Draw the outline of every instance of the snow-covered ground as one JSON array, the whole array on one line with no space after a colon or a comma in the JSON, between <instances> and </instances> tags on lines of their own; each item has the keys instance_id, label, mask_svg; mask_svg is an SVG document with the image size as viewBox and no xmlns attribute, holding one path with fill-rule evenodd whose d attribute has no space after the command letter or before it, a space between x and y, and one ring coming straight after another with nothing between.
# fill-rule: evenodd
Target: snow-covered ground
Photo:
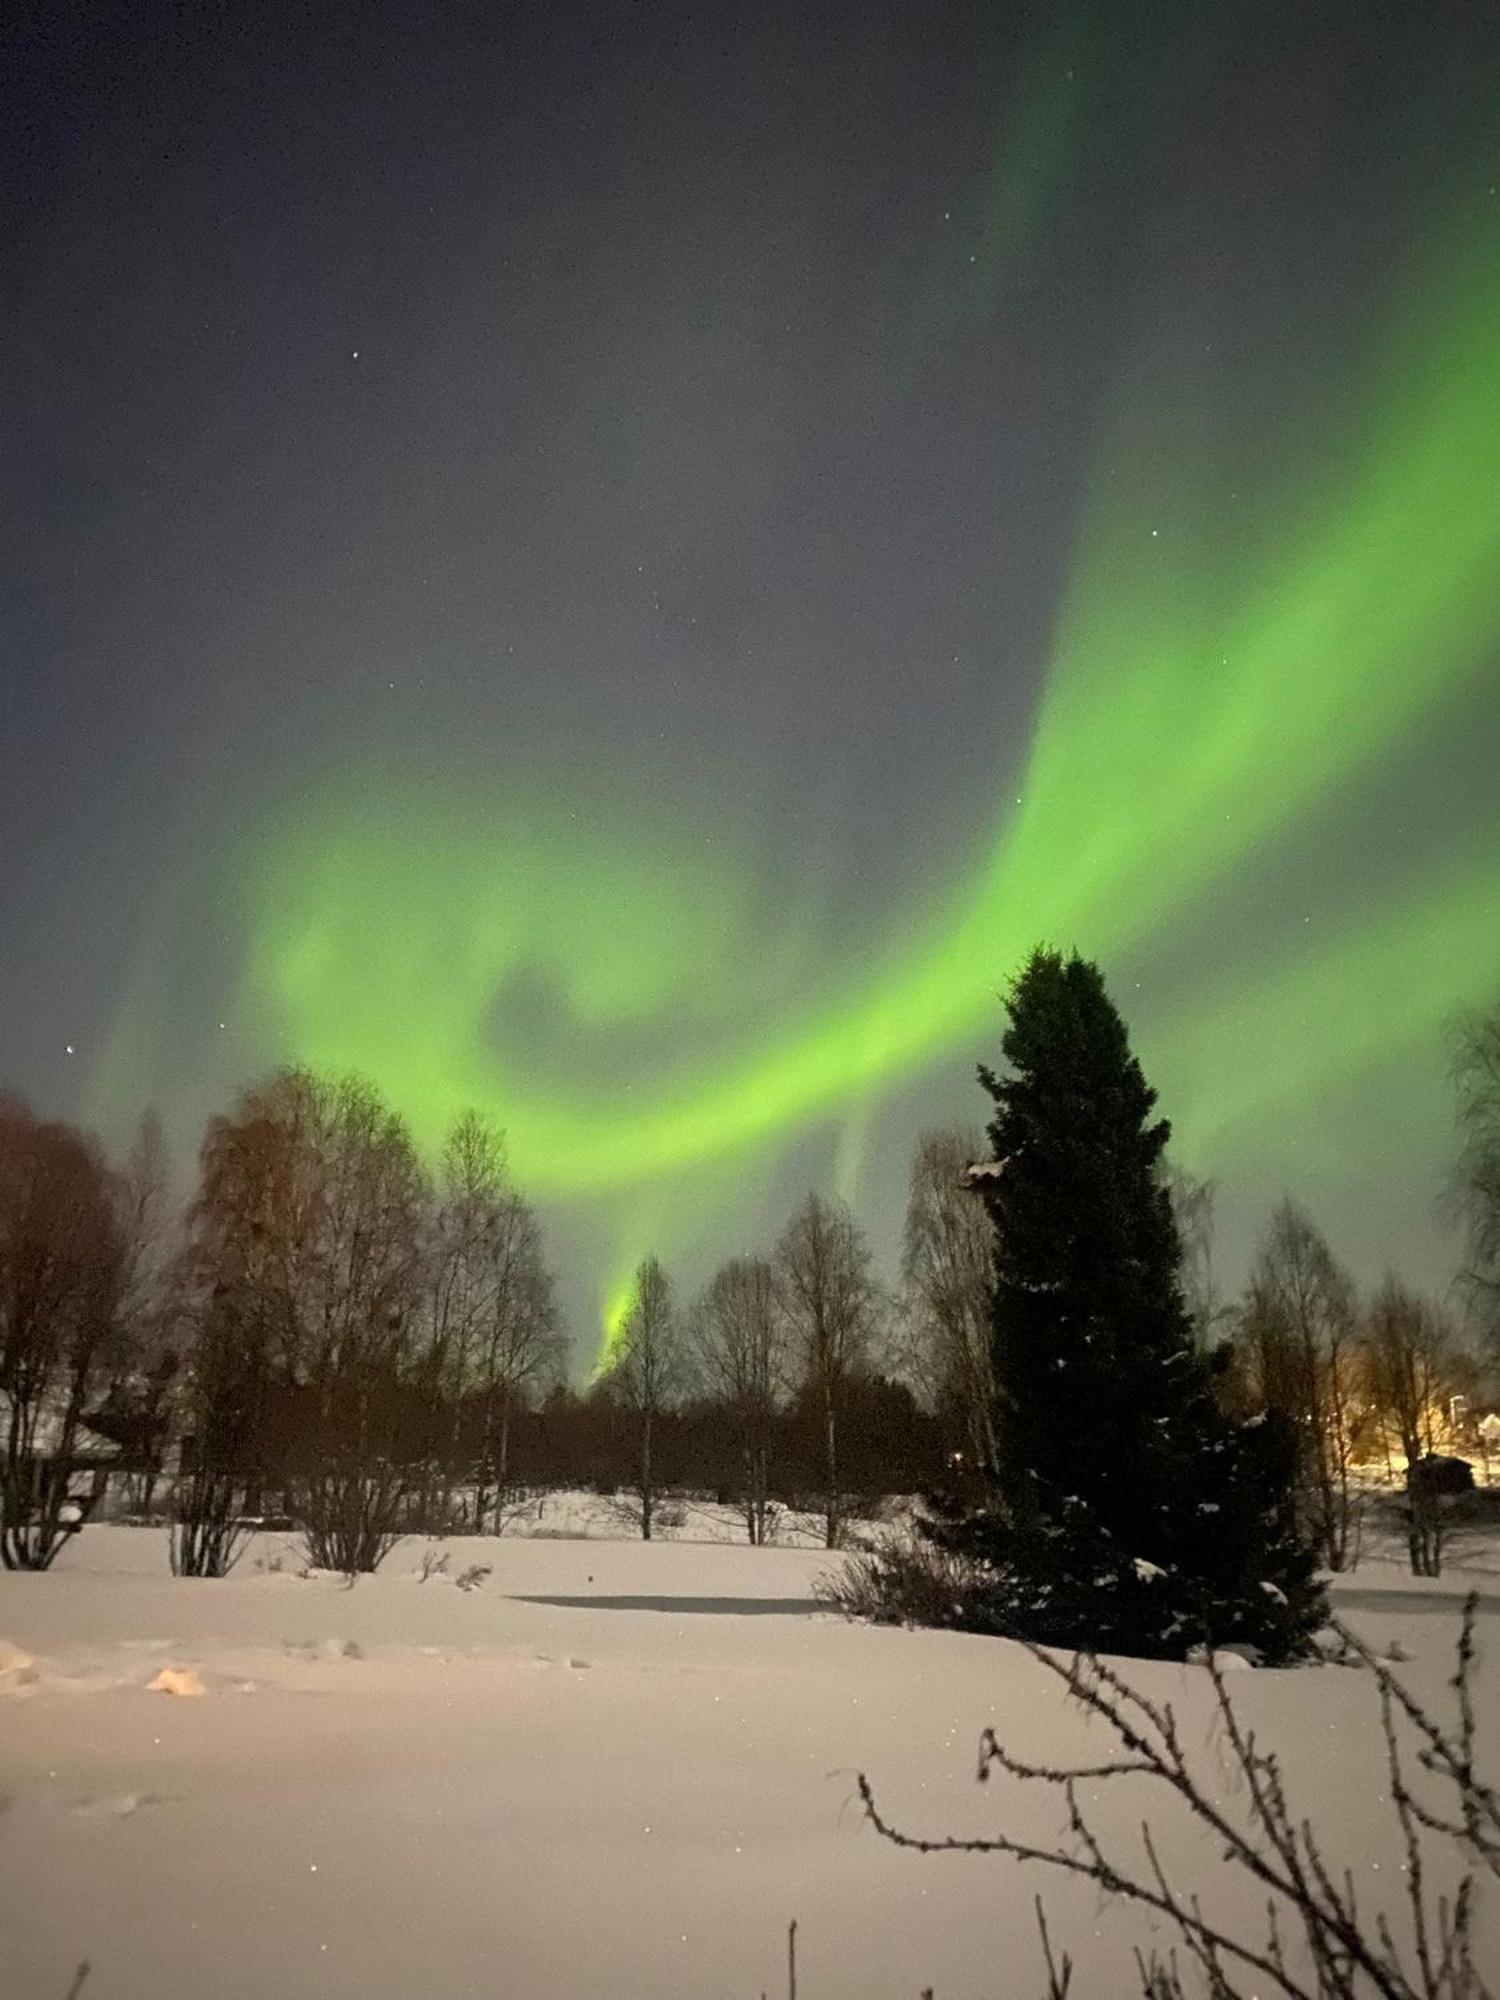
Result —
<instances>
[{"instance_id":1,"label":"snow-covered ground","mask_svg":"<svg viewBox=\"0 0 1500 2000\"><path fill-rule=\"evenodd\" d=\"M860 1815L853 1774L868 1771L886 1810L918 1832L1055 1831L1055 1806L973 1778L975 1743L988 1724L1022 1755L1064 1759L1106 1747L1035 1662L1010 1644L961 1635L854 1627L815 1606L812 1587L831 1559L813 1548L520 1536L450 1544L448 1572L420 1579L423 1543L403 1543L375 1578L302 1577L288 1537L264 1536L225 1581L173 1580L161 1530L91 1526L49 1576L0 1575L0 1992L9 2000L64 2000L80 1960L92 1963L83 2000L408 2000L480 1994L488 2000L749 2000L785 1992L786 1924L798 1919L799 2000L917 2000L1030 2000L1044 1990L1031 1904L1044 1888L1053 1931L1076 1959L1075 2000L1130 1994L1130 1946L1156 1944L1138 1912L1105 1906L1090 1887L1030 1876L995 1858L905 1855L881 1841ZM1244 1713L1285 1752L1289 1787L1378 1905L1399 1906L1400 1852L1381 1802L1385 1777L1369 1676L1333 1668L1235 1676ZM1440 1702L1464 1574L1420 1586L1380 1563L1339 1586L1343 1610L1374 1641L1400 1640L1412 1684ZM1254 1904L1199 1834L1163 1818L1158 1829L1173 1876L1254 1924ZM1223 1768L1201 1669L1132 1666L1137 1685L1175 1702L1210 1774ZM1500 1585L1488 1576L1481 1713L1500 1711ZM1126 1834L1147 1802L1120 1789L1099 1811ZM492 1567L478 1588L459 1589L452 1578L473 1563ZM164 1667L201 1694L152 1690Z\"/></svg>"}]
</instances>

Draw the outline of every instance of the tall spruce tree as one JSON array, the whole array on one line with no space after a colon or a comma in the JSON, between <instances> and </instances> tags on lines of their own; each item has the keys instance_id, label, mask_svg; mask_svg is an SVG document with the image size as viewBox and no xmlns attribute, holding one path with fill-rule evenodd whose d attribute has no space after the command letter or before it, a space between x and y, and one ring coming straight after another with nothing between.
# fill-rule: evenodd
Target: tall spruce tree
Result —
<instances>
[{"instance_id":1,"label":"tall spruce tree","mask_svg":"<svg viewBox=\"0 0 1500 2000\"><path fill-rule=\"evenodd\" d=\"M955 1622L1052 1644L1155 1657L1180 1657L1199 1644L1252 1646L1269 1663L1303 1655L1325 1611L1310 1552L1296 1540L1289 1504L1290 1444L1271 1419L1237 1428L1215 1403L1210 1363L1196 1348L1179 1281L1181 1249L1161 1160L1170 1126L1151 1117L1155 1101L1095 965L1038 949L1010 995L1005 1075L979 1072L994 1103L991 1167L976 1178L997 1233L992 1328L997 1456L978 1504L949 1507L930 1532L973 1565L976 1585L955 1608Z\"/></svg>"}]
</instances>

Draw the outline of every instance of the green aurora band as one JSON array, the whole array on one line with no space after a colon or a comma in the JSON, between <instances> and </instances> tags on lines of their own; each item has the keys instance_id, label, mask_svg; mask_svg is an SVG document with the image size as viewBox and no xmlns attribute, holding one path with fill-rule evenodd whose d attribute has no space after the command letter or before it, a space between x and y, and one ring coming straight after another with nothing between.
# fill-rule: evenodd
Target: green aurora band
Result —
<instances>
[{"instance_id":1,"label":"green aurora band","mask_svg":"<svg viewBox=\"0 0 1500 2000\"><path fill-rule=\"evenodd\" d=\"M1319 469L1303 488L1232 508L1187 452L1175 456L1165 493L1150 396L1138 397L1101 450L1027 757L973 868L840 983L768 909L753 865L597 783L507 789L350 769L273 823L249 855L254 913L241 1004L260 1044L318 1067L361 1070L377 1081L430 1146L460 1109L479 1104L504 1124L518 1175L530 1192L556 1199L610 1193L622 1226L602 1308L608 1346L629 1297L625 1273L650 1241L651 1190L789 1140L993 1036L997 991L1038 937L1072 944L1109 964L1186 919L1297 823L1442 722L1488 661L1500 591L1500 518L1492 488L1500 445L1500 266L1460 254L1414 276L1335 453L1318 439ZM1342 935L1178 1010L1147 1042L1192 1153L1277 1098L1410 1045L1500 974L1491 845L1396 899L1374 897ZM507 1033L506 998L518 985L549 1022L550 1060ZM670 1028L682 1053L669 1068L630 1060L635 1040Z\"/></svg>"}]
</instances>

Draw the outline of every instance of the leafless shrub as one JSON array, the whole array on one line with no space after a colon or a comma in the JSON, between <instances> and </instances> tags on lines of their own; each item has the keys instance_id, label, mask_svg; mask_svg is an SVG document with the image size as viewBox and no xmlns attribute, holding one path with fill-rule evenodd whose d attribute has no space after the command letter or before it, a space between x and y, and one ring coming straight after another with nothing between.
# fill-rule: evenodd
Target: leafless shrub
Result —
<instances>
[{"instance_id":1,"label":"leafless shrub","mask_svg":"<svg viewBox=\"0 0 1500 2000\"><path fill-rule=\"evenodd\" d=\"M373 1461L351 1455L344 1461L305 1477L298 1488L306 1520L305 1539L309 1560L315 1568L335 1570L351 1577L374 1572L402 1537L397 1523L406 1480L405 1470L386 1461Z\"/></svg>"},{"instance_id":2,"label":"leafless shrub","mask_svg":"<svg viewBox=\"0 0 1500 2000\"><path fill-rule=\"evenodd\" d=\"M492 1573L492 1566L475 1564L467 1567L454 1578L455 1585L460 1590L466 1592L478 1589Z\"/></svg>"},{"instance_id":3,"label":"leafless shrub","mask_svg":"<svg viewBox=\"0 0 1500 2000\"><path fill-rule=\"evenodd\" d=\"M1174 1708L1141 1695L1111 1664L1088 1654L1060 1658L1028 1644L1030 1654L1087 1713L1107 1723L1120 1753L1098 1764L1067 1767L1029 1763L1013 1754L988 1729L981 1739L978 1778L995 1773L1054 1792L1064 1803L1068 1836L1054 1847L1037 1846L1002 1833L983 1838L915 1837L884 1819L867 1776L857 1778L866 1816L885 1839L913 1851L998 1854L1078 1877L1169 1922L1211 2000L1242 2000L1272 1991L1288 2000L1495 2000L1474 1954L1476 1894L1484 1877L1500 1879L1500 1796L1475 1769L1475 1596L1464 1604L1451 1682L1457 1716L1447 1724L1432 1717L1383 1658L1346 1627L1335 1625L1346 1654L1373 1677L1379 1705L1389 1793L1403 1852L1404 1936L1387 1912L1362 1909L1350 1871L1336 1872L1311 1822L1295 1816L1286 1798L1280 1761L1243 1722L1218 1662L1208 1662L1219 1728L1249 1813L1242 1826L1193 1774ZM1128 1776L1149 1780L1173 1794L1229 1866L1259 1885L1266 1897L1266 1929L1260 1937L1237 1935L1206 1914L1198 1898L1173 1887L1148 1822L1142 1826L1139 1860L1107 1848L1082 1802L1081 1790ZM1180 2000L1186 1992L1177 1961L1137 1958L1139 1989L1147 2000ZM1447 1892L1434 1886L1434 1873L1456 1868L1457 1885ZM1061 1972L1049 1965L1053 1993L1066 1992L1067 1962ZM1414 1765L1431 1781L1420 1798L1412 1786Z\"/></svg>"},{"instance_id":4,"label":"leafless shrub","mask_svg":"<svg viewBox=\"0 0 1500 2000\"><path fill-rule=\"evenodd\" d=\"M492 1513L491 1530L497 1536L503 1535L506 1529L525 1521L540 1521L545 1507L545 1495L532 1493L520 1487L507 1490L497 1501Z\"/></svg>"},{"instance_id":5,"label":"leafless shrub","mask_svg":"<svg viewBox=\"0 0 1500 2000\"><path fill-rule=\"evenodd\" d=\"M424 1583L434 1576L446 1573L449 1565L449 1553L430 1545L423 1553L418 1568L419 1581Z\"/></svg>"},{"instance_id":6,"label":"leafless shrub","mask_svg":"<svg viewBox=\"0 0 1500 2000\"><path fill-rule=\"evenodd\" d=\"M970 1564L931 1543L887 1529L873 1547L854 1552L838 1571L816 1578L813 1588L816 1598L850 1618L879 1623L945 1627L962 1622L964 1604L976 1581Z\"/></svg>"},{"instance_id":7,"label":"leafless shrub","mask_svg":"<svg viewBox=\"0 0 1500 2000\"><path fill-rule=\"evenodd\" d=\"M178 1498L169 1532L169 1557L173 1575L189 1577L224 1577L236 1566L249 1534L235 1519L236 1484L211 1467L201 1467L178 1485Z\"/></svg>"}]
</instances>

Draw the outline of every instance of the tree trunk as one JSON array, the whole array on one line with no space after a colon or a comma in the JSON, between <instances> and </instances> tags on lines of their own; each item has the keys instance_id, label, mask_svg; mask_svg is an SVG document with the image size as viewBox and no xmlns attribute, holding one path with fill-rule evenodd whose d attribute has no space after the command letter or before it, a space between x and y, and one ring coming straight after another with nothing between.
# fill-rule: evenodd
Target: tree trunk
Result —
<instances>
[{"instance_id":1,"label":"tree trunk","mask_svg":"<svg viewBox=\"0 0 1500 2000\"><path fill-rule=\"evenodd\" d=\"M742 1449L743 1477L744 1481L742 1511L750 1544L758 1546L762 1539L763 1511L757 1465L757 1455L754 1446L746 1442Z\"/></svg>"},{"instance_id":2,"label":"tree trunk","mask_svg":"<svg viewBox=\"0 0 1500 2000\"><path fill-rule=\"evenodd\" d=\"M825 1390L825 1454L827 1485L825 1531L827 1548L834 1549L838 1546L841 1524L838 1490L838 1476L835 1407L831 1383Z\"/></svg>"},{"instance_id":3,"label":"tree trunk","mask_svg":"<svg viewBox=\"0 0 1500 2000\"><path fill-rule=\"evenodd\" d=\"M475 1531L482 1534L484 1530L485 1514L488 1502L488 1473L494 1441L494 1400L492 1391L486 1391L475 1497Z\"/></svg>"},{"instance_id":4,"label":"tree trunk","mask_svg":"<svg viewBox=\"0 0 1500 2000\"><path fill-rule=\"evenodd\" d=\"M642 1529L643 1539L649 1542L652 1538L652 1511L651 1414L648 1409L642 1416L641 1435L640 1474L642 1509Z\"/></svg>"},{"instance_id":5,"label":"tree trunk","mask_svg":"<svg viewBox=\"0 0 1500 2000\"><path fill-rule=\"evenodd\" d=\"M764 1546L767 1539L768 1492L767 1451L763 1444L757 1446L752 1454L752 1476L754 1483L755 1522L753 1539L758 1546Z\"/></svg>"},{"instance_id":6,"label":"tree trunk","mask_svg":"<svg viewBox=\"0 0 1500 2000\"><path fill-rule=\"evenodd\" d=\"M503 1532L503 1512L507 1490L509 1437L511 1421L511 1397L508 1384L501 1401L500 1425L496 1466L496 1533Z\"/></svg>"}]
</instances>

